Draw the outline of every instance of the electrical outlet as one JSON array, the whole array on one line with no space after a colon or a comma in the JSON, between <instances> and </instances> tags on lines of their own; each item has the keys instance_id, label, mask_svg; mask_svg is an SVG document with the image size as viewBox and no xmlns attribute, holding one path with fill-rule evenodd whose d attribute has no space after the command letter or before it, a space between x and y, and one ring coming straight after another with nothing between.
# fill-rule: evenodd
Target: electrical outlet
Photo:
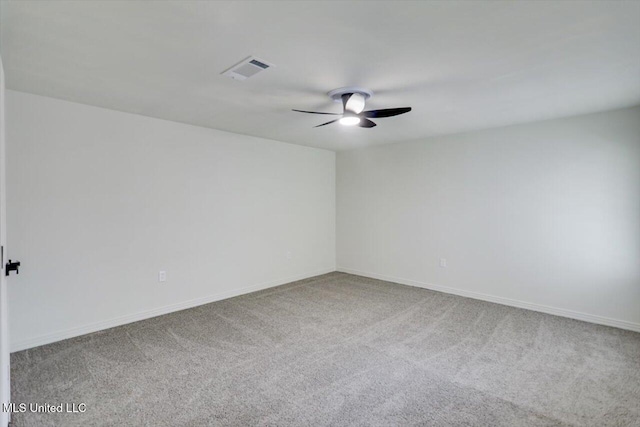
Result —
<instances>
[{"instance_id":1,"label":"electrical outlet","mask_svg":"<svg viewBox=\"0 0 640 427\"><path fill-rule=\"evenodd\" d=\"M440 258L440 267L445 268L447 267L447 260L444 258Z\"/></svg>"},{"instance_id":2,"label":"electrical outlet","mask_svg":"<svg viewBox=\"0 0 640 427\"><path fill-rule=\"evenodd\" d=\"M166 271L159 271L158 277L158 281L161 282L165 282L167 280L167 276Z\"/></svg>"},{"instance_id":3,"label":"electrical outlet","mask_svg":"<svg viewBox=\"0 0 640 427\"><path fill-rule=\"evenodd\" d=\"M286 254L286 258L290 260L291 258L292 260L292 255L291 251L287 251Z\"/></svg>"}]
</instances>

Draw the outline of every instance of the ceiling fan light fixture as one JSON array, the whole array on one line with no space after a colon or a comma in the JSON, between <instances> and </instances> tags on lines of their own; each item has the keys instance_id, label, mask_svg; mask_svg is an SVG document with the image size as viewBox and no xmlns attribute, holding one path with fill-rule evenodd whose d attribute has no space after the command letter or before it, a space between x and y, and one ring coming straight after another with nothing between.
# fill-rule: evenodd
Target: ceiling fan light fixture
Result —
<instances>
[{"instance_id":1,"label":"ceiling fan light fixture","mask_svg":"<svg viewBox=\"0 0 640 427\"><path fill-rule=\"evenodd\" d=\"M354 116L346 116L339 119L339 123L346 126L353 126L359 124L361 120L360 117Z\"/></svg>"},{"instance_id":2,"label":"ceiling fan light fixture","mask_svg":"<svg viewBox=\"0 0 640 427\"><path fill-rule=\"evenodd\" d=\"M345 126L358 126L361 128L373 128L377 126L371 119L391 117L407 113L411 111L411 107L388 108L364 111L366 100L374 94L369 90L357 87L344 87L332 91L328 93L329 97L337 102L342 102L343 106L343 114L331 112L322 112L292 109L296 112L311 114L328 115L338 116L339 117L313 127L316 128L323 127L337 122Z\"/></svg>"}]
</instances>

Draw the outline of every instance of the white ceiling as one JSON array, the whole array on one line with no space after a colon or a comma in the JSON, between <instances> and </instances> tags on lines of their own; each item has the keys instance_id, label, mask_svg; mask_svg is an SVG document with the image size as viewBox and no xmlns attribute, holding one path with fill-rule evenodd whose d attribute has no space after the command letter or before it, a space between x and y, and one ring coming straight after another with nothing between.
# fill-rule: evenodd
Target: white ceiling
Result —
<instances>
[{"instance_id":1,"label":"white ceiling","mask_svg":"<svg viewBox=\"0 0 640 427\"><path fill-rule=\"evenodd\" d=\"M226 2L2 1L2 53L8 88L102 107L304 145L340 150L572 115L640 104L640 1L585 2L561 1L433 2ZM334 125L313 129L327 117L290 112L290 108L341 111L326 95L329 90L346 85L364 86L376 92L366 108L413 107L411 114L377 120L378 128L364 129ZM219 75L222 71L251 54L277 66L243 82Z\"/></svg>"}]
</instances>

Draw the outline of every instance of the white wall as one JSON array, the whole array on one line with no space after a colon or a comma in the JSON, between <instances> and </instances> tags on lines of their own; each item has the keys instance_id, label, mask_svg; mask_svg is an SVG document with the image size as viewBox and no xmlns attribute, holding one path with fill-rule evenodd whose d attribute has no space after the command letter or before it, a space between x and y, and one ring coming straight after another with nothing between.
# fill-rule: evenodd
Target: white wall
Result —
<instances>
[{"instance_id":1,"label":"white wall","mask_svg":"<svg viewBox=\"0 0 640 427\"><path fill-rule=\"evenodd\" d=\"M549 312L640 331L640 107L603 113L339 153L337 157L337 206L338 266L341 270ZM442 269L439 265L440 258L446 258L448 266Z\"/></svg>"},{"instance_id":2,"label":"white wall","mask_svg":"<svg viewBox=\"0 0 640 427\"><path fill-rule=\"evenodd\" d=\"M325 151L91 107L13 91L7 91L8 237L12 256L24 263L19 276L12 276L8 297L13 351L329 271L335 270L336 183L337 188L338 266L342 270L550 312L640 331L640 108L630 109L338 153L336 182L335 154ZM168 282L157 283L158 270L167 270ZM448 268L438 267L440 258L447 258Z\"/></svg>"},{"instance_id":3,"label":"white wall","mask_svg":"<svg viewBox=\"0 0 640 427\"><path fill-rule=\"evenodd\" d=\"M8 236L12 257L22 262L21 275L12 277L9 293L9 307L12 347L13 351L209 301L335 270L335 156L333 152L207 129L16 92L7 91L8 206ZM158 270L167 270L168 282L158 283Z\"/></svg>"}]
</instances>

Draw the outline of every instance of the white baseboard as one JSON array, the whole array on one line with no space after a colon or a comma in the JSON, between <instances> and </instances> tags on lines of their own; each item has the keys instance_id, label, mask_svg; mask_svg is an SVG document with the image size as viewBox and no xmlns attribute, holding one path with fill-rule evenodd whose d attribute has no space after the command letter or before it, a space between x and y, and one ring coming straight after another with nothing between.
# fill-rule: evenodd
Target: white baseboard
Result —
<instances>
[{"instance_id":1,"label":"white baseboard","mask_svg":"<svg viewBox=\"0 0 640 427\"><path fill-rule=\"evenodd\" d=\"M609 326L636 332L640 332L640 323L637 323L584 313L571 310L543 305L502 297L445 286L437 285L413 280L387 276L375 273L370 273L343 267L338 267L337 271L411 286L418 287L450 294L511 306L554 315L583 321L597 324Z\"/></svg>"},{"instance_id":2,"label":"white baseboard","mask_svg":"<svg viewBox=\"0 0 640 427\"><path fill-rule=\"evenodd\" d=\"M327 268L320 270L306 273L277 280L270 281L229 291L222 292L207 296L160 307L153 309L109 319L81 326L55 332L48 334L16 341L11 343L11 352L19 351L102 330L182 310L217 301L226 299L245 294L324 274L334 272L336 268Z\"/></svg>"}]
</instances>

